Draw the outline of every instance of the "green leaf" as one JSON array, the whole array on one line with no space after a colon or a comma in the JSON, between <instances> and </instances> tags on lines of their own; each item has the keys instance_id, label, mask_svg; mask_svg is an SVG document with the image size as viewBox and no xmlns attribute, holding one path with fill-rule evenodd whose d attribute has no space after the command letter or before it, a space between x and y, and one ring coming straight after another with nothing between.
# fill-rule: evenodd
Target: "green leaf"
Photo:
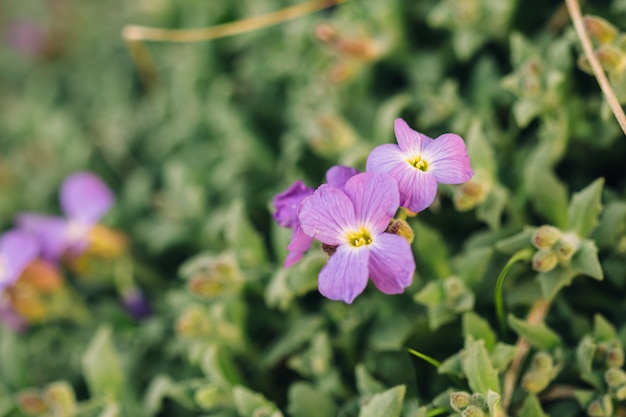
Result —
<instances>
[{"instance_id":1,"label":"green leaf","mask_svg":"<svg viewBox=\"0 0 626 417\"><path fill-rule=\"evenodd\" d=\"M509 197L507 190L503 187L495 183L484 201L476 208L476 215L478 219L483 221L493 230L499 229L502 215Z\"/></svg>"},{"instance_id":2,"label":"green leaf","mask_svg":"<svg viewBox=\"0 0 626 417\"><path fill-rule=\"evenodd\" d=\"M291 417L306 417L333 416L337 414L337 408L334 402L328 395L317 390L308 383L301 382L297 382L290 386L288 396L288 412Z\"/></svg>"},{"instance_id":3,"label":"green leaf","mask_svg":"<svg viewBox=\"0 0 626 417\"><path fill-rule=\"evenodd\" d=\"M607 204L602 213L598 227L593 234L593 239L597 244L599 248L611 247L624 232L626 224L626 202L618 201L614 201Z\"/></svg>"},{"instance_id":4,"label":"green leaf","mask_svg":"<svg viewBox=\"0 0 626 417\"><path fill-rule=\"evenodd\" d=\"M464 281L468 286L472 287L479 284L481 282L488 264L493 254L493 249L490 247L485 247L481 248L473 248L464 253L462 257L456 258L454 261L454 268L457 273L456 275Z\"/></svg>"},{"instance_id":5,"label":"green leaf","mask_svg":"<svg viewBox=\"0 0 626 417\"><path fill-rule=\"evenodd\" d=\"M472 166L477 167L489 174L490 178L494 177L496 173L496 166L493 148L487 139L480 119L476 118L472 122L465 137L466 139L467 152L472 162Z\"/></svg>"},{"instance_id":6,"label":"green leaf","mask_svg":"<svg viewBox=\"0 0 626 417\"><path fill-rule=\"evenodd\" d=\"M460 378L464 378L465 376L463 369L462 354L456 354L449 357L443 361L437 369L438 373L441 374L449 375Z\"/></svg>"},{"instance_id":7,"label":"green leaf","mask_svg":"<svg viewBox=\"0 0 626 417\"><path fill-rule=\"evenodd\" d=\"M259 232L255 229L248 218L243 201L237 198L231 205L227 212L227 216L224 228L224 235L229 247L233 249L242 267L258 268L266 263L267 255L263 239Z\"/></svg>"},{"instance_id":8,"label":"green leaf","mask_svg":"<svg viewBox=\"0 0 626 417\"><path fill-rule=\"evenodd\" d=\"M200 367L209 380L218 386L222 388L230 387L239 383L243 380L231 358L230 351L219 347L216 343L206 347L201 360Z\"/></svg>"},{"instance_id":9,"label":"green leaf","mask_svg":"<svg viewBox=\"0 0 626 417\"><path fill-rule=\"evenodd\" d=\"M519 336L523 337L533 346L539 349L549 351L562 345L561 340L559 336L542 322L537 324L528 323L527 321L521 320L510 314L508 317L508 322L510 326Z\"/></svg>"},{"instance_id":10,"label":"green leaf","mask_svg":"<svg viewBox=\"0 0 626 417\"><path fill-rule=\"evenodd\" d=\"M593 337L596 342L607 342L617 338L617 333L615 327L607 320L603 316L599 314L594 314Z\"/></svg>"},{"instance_id":11,"label":"green leaf","mask_svg":"<svg viewBox=\"0 0 626 417\"><path fill-rule=\"evenodd\" d=\"M413 297L414 301L427 306L435 306L440 305L444 302L445 298L445 292L441 281L430 281L417 293Z\"/></svg>"},{"instance_id":12,"label":"green leaf","mask_svg":"<svg viewBox=\"0 0 626 417\"><path fill-rule=\"evenodd\" d=\"M589 235L597 225L599 216L602 210L601 198L604 179L601 178L596 180L584 189L573 195L572 199L567 211L568 215L568 229L576 232L579 236L583 238Z\"/></svg>"},{"instance_id":13,"label":"green leaf","mask_svg":"<svg viewBox=\"0 0 626 417\"><path fill-rule=\"evenodd\" d=\"M462 360L462 365L470 387L474 392L478 392L486 396L490 390L498 393L500 392L498 376L497 372L494 368L489 357L483 340L474 340L467 336L465 344L465 356Z\"/></svg>"},{"instance_id":14,"label":"green leaf","mask_svg":"<svg viewBox=\"0 0 626 417\"><path fill-rule=\"evenodd\" d=\"M513 358L517 350L515 346L510 345L498 342L490 353L490 357L493 365L496 370L501 371L505 370Z\"/></svg>"},{"instance_id":15,"label":"green leaf","mask_svg":"<svg viewBox=\"0 0 626 417\"><path fill-rule=\"evenodd\" d=\"M423 267L424 275L434 278L446 278L451 275L448 249L444 240L440 233L433 229L418 221L409 222L415 231L415 238L413 244L417 258L418 263Z\"/></svg>"},{"instance_id":16,"label":"green leaf","mask_svg":"<svg viewBox=\"0 0 626 417\"><path fill-rule=\"evenodd\" d=\"M356 383L357 388L360 395L363 396L375 394L384 391L384 385L373 377L367 370L363 364L358 364L355 369Z\"/></svg>"},{"instance_id":17,"label":"green leaf","mask_svg":"<svg viewBox=\"0 0 626 417\"><path fill-rule=\"evenodd\" d=\"M583 240L581 243L579 248L572 258L571 260L570 267L579 274L589 276L597 280L603 280L604 275L603 270L598 258L598 251L594 242L590 240Z\"/></svg>"},{"instance_id":18,"label":"green leaf","mask_svg":"<svg viewBox=\"0 0 626 417\"><path fill-rule=\"evenodd\" d=\"M519 412L517 415L519 417L548 417L548 415L544 413L540 403L536 395L532 394L528 394L525 399Z\"/></svg>"},{"instance_id":19,"label":"green leaf","mask_svg":"<svg viewBox=\"0 0 626 417\"><path fill-rule=\"evenodd\" d=\"M576 358L578 369L583 373L588 373L592 371L592 366L595 353L596 349L596 344L590 336L585 336L580 342L577 347L576 352Z\"/></svg>"},{"instance_id":20,"label":"green leaf","mask_svg":"<svg viewBox=\"0 0 626 417\"><path fill-rule=\"evenodd\" d=\"M535 227L525 227L522 231L514 235L507 238L501 240L496 243L496 250L509 254L513 254L523 249L532 247L531 239L533 234L536 229Z\"/></svg>"},{"instance_id":21,"label":"green leaf","mask_svg":"<svg viewBox=\"0 0 626 417\"><path fill-rule=\"evenodd\" d=\"M574 396L579 404L582 408L586 408L591 401L595 398L596 394L596 392L592 390L584 390L580 389L574 391Z\"/></svg>"},{"instance_id":22,"label":"green leaf","mask_svg":"<svg viewBox=\"0 0 626 417\"><path fill-rule=\"evenodd\" d=\"M101 326L97 331L83 355L82 360L83 373L92 397L102 397L110 399L119 399L124 385L124 374L121 361L115 348L113 341L111 328L107 326Z\"/></svg>"},{"instance_id":23,"label":"green leaf","mask_svg":"<svg viewBox=\"0 0 626 417\"><path fill-rule=\"evenodd\" d=\"M485 344L485 348L490 351L494 348L496 341L496 335L487 321L473 312L467 312L463 314L462 321L463 335L466 339L469 336L476 340L482 339Z\"/></svg>"},{"instance_id":24,"label":"green leaf","mask_svg":"<svg viewBox=\"0 0 626 417\"><path fill-rule=\"evenodd\" d=\"M241 417L254 417L260 415L265 415L273 417L283 416L282 415L275 405L275 404L268 400L262 395L254 392L243 386L236 386L233 390L233 398L235 403L235 407L240 416Z\"/></svg>"},{"instance_id":25,"label":"green leaf","mask_svg":"<svg viewBox=\"0 0 626 417\"><path fill-rule=\"evenodd\" d=\"M579 273L571 268L556 267L556 268L550 271L537 274L537 278L540 284L542 296L547 299L553 299L561 288L565 287L570 285L574 277Z\"/></svg>"},{"instance_id":26,"label":"green leaf","mask_svg":"<svg viewBox=\"0 0 626 417\"><path fill-rule=\"evenodd\" d=\"M404 385L400 385L374 395L361 407L358 417L399 417L402 411L402 407L406 388Z\"/></svg>"},{"instance_id":27,"label":"green leaf","mask_svg":"<svg viewBox=\"0 0 626 417\"><path fill-rule=\"evenodd\" d=\"M567 226L568 218L568 198L566 186L551 172L544 166L537 164L533 164L527 168L525 175L527 191L537 212L543 216L547 222L563 230Z\"/></svg>"}]
</instances>

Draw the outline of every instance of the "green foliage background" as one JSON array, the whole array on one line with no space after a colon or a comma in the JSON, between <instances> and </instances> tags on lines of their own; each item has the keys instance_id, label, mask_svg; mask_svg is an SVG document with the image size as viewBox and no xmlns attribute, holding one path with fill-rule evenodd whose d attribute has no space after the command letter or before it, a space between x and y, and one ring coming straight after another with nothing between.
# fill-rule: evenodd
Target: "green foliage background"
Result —
<instances>
[{"instance_id":1,"label":"green foliage background","mask_svg":"<svg viewBox=\"0 0 626 417\"><path fill-rule=\"evenodd\" d=\"M20 334L0 329L0 416L25 416L23 393L30 388L40 395L53 385L67 400L49 399L48 415L205 416L426 416L461 413L450 406L449 392L466 390L483 394L490 403L484 412L499 415L492 392L502 395L502 382L519 336L531 341L531 353L547 352L555 363L548 378L552 386L577 386L564 401L547 401L537 392L517 387L509 415L586 416L596 400L606 415L624 411L619 387L604 383L598 352L618 348L626 341L626 203L624 165L626 143L593 78L578 67L579 44L561 1L467 0L354 0L330 10L243 35L193 44L149 43L156 78L141 77L119 33L129 23L168 28L204 27L267 13L296 3L287 0L86 2L54 0L3 3L0 26L24 19L38 23L47 35L46 52L30 56L6 44L0 51L0 226L6 231L20 210L58 214L57 191L64 177L80 169L96 172L114 189L118 203L102 222L129 235L133 279L144 289L155 311L151 318L137 323L120 308L111 272L95 285L67 276L90 312L88 321L50 320ZM479 192L473 201L461 187L442 186L435 205L409 221L415 232L417 272L413 285L401 296L386 296L370 288L350 306L323 299L316 289L317 274L326 256L315 248L296 268L281 269L290 233L272 223L270 199L298 178L316 187L330 166L342 163L362 169L370 149L393 140L393 118L404 117L411 126L433 138L448 131L460 134L467 143ZM526 259L512 267L503 287L509 327L500 331L493 293L498 275L512 254L531 247L531 234L544 223L576 233L583 243L573 262L538 274ZM584 3L585 12L603 17L624 31L625 0ZM205 297L189 289L191 277L216 265L226 265L218 289ZM548 299L553 305L545 321L534 327L523 319L538 299ZM351 40L373 54L319 39L321 31L331 27L341 40ZM442 362L438 369L406 352L409 347ZM618 70L611 81L623 82ZM527 362L523 372L535 371Z\"/></svg>"}]
</instances>

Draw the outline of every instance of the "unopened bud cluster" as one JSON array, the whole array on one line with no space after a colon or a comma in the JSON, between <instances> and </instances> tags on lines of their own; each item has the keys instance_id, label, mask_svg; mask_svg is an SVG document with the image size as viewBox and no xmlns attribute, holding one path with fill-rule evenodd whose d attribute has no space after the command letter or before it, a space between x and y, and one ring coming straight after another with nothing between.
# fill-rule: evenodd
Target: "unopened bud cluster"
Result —
<instances>
[{"instance_id":1,"label":"unopened bud cluster","mask_svg":"<svg viewBox=\"0 0 626 417\"><path fill-rule=\"evenodd\" d=\"M547 352L537 352L534 356L532 360L530 369L526 372L522 378L522 387L528 392L536 394L544 390L554 378L558 372L558 368L554 366L553 358Z\"/></svg>"},{"instance_id":2,"label":"unopened bud cluster","mask_svg":"<svg viewBox=\"0 0 626 417\"><path fill-rule=\"evenodd\" d=\"M580 246L580 239L575 233L571 232L564 233L557 228L549 225L545 225L536 229L531 238L532 245L539 250L532 257L532 268L538 272L547 272L552 270L559 264L564 266L568 265L571 259L578 250Z\"/></svg>"},{"instance_id":3,"label":"unopened bud cluster","mask_svg":"<svg viewBox=\"0 0 626 417\"><path fill-rule=\"evenodd\" d=\"M471 210L485 201L490 191L492 186L491 182L480 178L479 176L475 176L469 181L455 188L455 191L453 195L453 201L455 208L459 211L466 211Z\"/></svg>"},{"instance_id":4,"label":"unopened bud cluster","mask_svg":"<svg viewBox=\"0 0 626 417\"><path fill-rule=\"evenodd\" d=\"M623 76L626 69L626 33L620 32L616 27L606 20L600 17L588 15L584 17L584 25L587 32L597 46L595 50L595 55L598 61L614 83L625 80ZM591 67L586 56L581 55L578 62L580 68L587 72L592 73Z\"/></svg>"},{"instance_id":5,"label":"unopened bud cluster","mask_svg":"<svg viewBox=\"0 0 626 417\"><path fill-rule=\"evenodd\" d=\"M488 408L486 399L481 393L475 393L471 394L464 391L457 391L450 394L450 406L456 411L460 413L462 417L483 417L488 415Z\"/></svg>"}]
</instances>

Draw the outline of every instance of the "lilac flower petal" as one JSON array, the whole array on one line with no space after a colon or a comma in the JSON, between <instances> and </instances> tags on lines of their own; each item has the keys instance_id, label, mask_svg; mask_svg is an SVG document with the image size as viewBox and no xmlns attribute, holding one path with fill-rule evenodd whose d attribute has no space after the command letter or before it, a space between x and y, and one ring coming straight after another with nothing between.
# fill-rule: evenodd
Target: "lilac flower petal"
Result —
<instances>
[{"instance_id":1,"label":"lilac flower petal","mask_svg":"<svg viewBox=\"0 0 626 417\"><path fill-rule=\"evenodd\" d=\"M408 166L398 166L391 174L396 180L398 184L398 188L400 192L400 205L416 213L423 210L432 204L437 192L437 182L435 176L430 173L421 171Z\"/></svg>"},{"instance_id":2,"label":"lilac flower petal","mask_svg":"<svg viewBox=\"0 0 626 417\"><path fill-rule=\"evenodd\" d=\"M426 136L410 128L406 122L403 119L397 118L394 123L394 130L397 141L401 151L409 157L413 157L421 155L425 148L429 146L433 139Z\"/></svg>"},{"instance_id":3,"label":"lilac flower petal","mask_svg":"<svg viewBox=\"0 0 626 417\"><path fill-rule=\"evenodd\" d=\"M382 292L388 294L398 294L403 292L405 288L411 284L415 268L415 261L409 244L407 240L400 236L387 233L384 233L376 237L373 244L369 246L371 251L369 259L369 273L370 277L378 289Z\"/></svg>"},{"instance_id":4,"label":"lilac flower petal","mask_svg":"<svg viewBox=\"0 0 626 417\"><path fill-rule=\"evenodd\" d=\"M389 173L395 169L398 165L403 164L409 167L408 158L403 154L398 145L390 144L384 144L376 147L371 151L367 159L366 166L366 172L372 172Z\"/></svg>"},{"instance_id":5,"label":"lilac flower petal","mask_svg":"<svg viewBox=\"0 0 626 417\"><path fill-rule=\"evenodd\" d=\"M326 244L331 245L338 245L347 243L345 237L347 232L357 228L357 224L352 201L345 193L338 189L323 183L315 192L312 196L308 197L301 203L298 215L300 224L305 234Z\"/></svg>"},{"instance_id":6,"label":"lilac flower petal","mask_svg":"<svg viewBox=\"0 0 626 417\"><path fill-rule=\"evenodd\" d=\"M319 274L318 284L320 293L331 300L342 300L350 305L356 297L363 292L367 285L368 279L368 265L369 251L364 247L356 249L342 244L330 258Z\"/></svg>"},{"instance_id":7,"label":"lilac flower petal","mask_svg":"<svg viewBox=\"0 0 626 417\"><path fill-rule=\"evenodd\" d=\"M384 231L395 214L399 206L399 196L398 187L394 178L389 175L380 173L362 173L353 177L346 183L345 192L353 202L355 214L359 222L362 222L373 234L378 234Z\"/></svg>"},{"instance_id":8,"label":"lilac flower petal","mask_svg":"<svg viewBox=\"0 0 626 417\"><path fill-rule=\"evenodd\" d=\"M64 218L55 216L45 216L27 213L24 213L17 216L15 220L18 227L37 236L41 247L41 251L44 258L53 262L57 262L70 244L68 240L68 222Z\"/></svg>"},{"instance_id":9,"label":"lilac flower petal","mask_svg":"<svg viewBox=\"0 0 626 417\"><path fill-rule=\"evenodd\" d=\"M326 176L326 180L328 184L334 187L338 188L343 189L347 181L351 178L359 173L359 171L352 167L338 165L332 167L327 171Z\"/></svg>"},{"instance_id":10,"label":"lilac flower petal","mask_svg":"<svg viewBox=\"0 0 626 417\"><path fill-rule=\"evenodd\" d=\"M272 203L276 210L273 215L274 218L281 227L294 227L297 222L297 213L299 205L304 198L313 194L314 189L307 187L302 181L298 180L291 185L288 189L274 196Z\"/></svg>"},{"instance_id":11,"label":"lilac flower petal","mask_svg":"<svg viewBox=\"0 0 626 417\"><path fill-rule=\"evenodd\" d=\"M296 224L292 238L287 248L289 253L283 265L286 269L299 261L307 250L312 246L313 239L305 234L299 224Z\"/></svg>"},{"instance_id":12,"label":"lilac flower petal","mask_svg":"<svg viewBox=\"0 0 626 417\"><path fill-rule=\"evenodd\" d=\"M428 171L432 173L436 178L437 182L447 184L458 184L468 181L473 175L473 171L470 165L470 161L465 144L460 136L453 134L445 134L440 136L429 145L422 155L423 159L427 161L429 165Z\"/></svg>"},{"instance_id":13,"label":"lilac flower petal","mask_svg":"<svg viewBox=\"0 0 626 417\"><path fill-rule=\"evenodd\" d=\"M99 177L92 173L86 172L79 172L68 177L61 186L60 195L60 202L63 212L70 218L75 219L88 224L94 224L111 208L114 203L114 196L109 188Z\"/></svg>"},{"instance_id":14,"label":"lilac flower petal","mask_svg":"<svg viewBox=\"0 0 626 417\"><path fill-rule=\"evenodd\" d=\"M15 283L28 264L38 256L40 248L36 237L26 231L12 230L3 234L0 240L0 290Z\"/></svg>"}]
</instances>

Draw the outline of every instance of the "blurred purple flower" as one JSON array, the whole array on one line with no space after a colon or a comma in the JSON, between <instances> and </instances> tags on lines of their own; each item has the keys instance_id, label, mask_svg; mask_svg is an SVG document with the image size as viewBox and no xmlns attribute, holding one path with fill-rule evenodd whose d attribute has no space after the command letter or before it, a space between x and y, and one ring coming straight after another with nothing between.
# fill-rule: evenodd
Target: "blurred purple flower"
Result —
<instances>
[{"instance_id":1,"label":"blurred purple flower","mask_svg":"<svg viewBox=\"0 0 626 417\"><path fill-rule=\"evenodd\" d=\"M42 247L42 253L45 258L52 261L57 261L67 252L77 255L86 249L88 243L88 235L91 230L114 203L114 196L106 184L94 174L87 172L79 172L68 177L61 186L60 195L60 203L61 209L65 216L46 216L30 213L23 213L17 216L16 222L19 227L38 236Z\"/></svg>"},{"instance_id":2,"label":"blurred purple flower","mask_svg":"<svg viewBox=\"0 0 626 417\"><path fill-rule=\"evenodd\" d=\"M17 281L27 265L39 255L40 248L36 238L29 233L18 230L11 230L4 233L0 238L0 296L4 289L12 285Z\"/></svg>"},{"instance_id":3,"label":"blurred purple flower","mask_svg":"<svg viewBox=\"0 0 626 417\"><path fill-rule=\"evenodd\" d=\"M391 176L377 173L362 173L352 177L346 182L343 190L326 184L319 187L312 196L308 197L301 203L298 216L303 231L308 235L336 249L320 272L318 283L320 293L330 299L351 303L365 289L369 276L379 290L387 294L400 294L411 283L415 267L415 262L408 241L403 237L385 232L399 205L399 194L396 182Z\"/></svg>"},{"instance_id":4,"label":"blurred purple flower","mask_svg":"<svg viewBox=\"0 0 626 417\"><path fill-rule=\"evenodd\" d=\"M287 247L289 253L283 265L286 269L299 261L310 247L314 240L302 231L297 216L298 207L303 199L313 194L314 189L306 186L302 181L298 180L283 192L276 195L273 200L273 204L276 210L273 216L279 225L285 227L293 228L293 233L292 238ZM356 169L344 166L333 166L327 171L326 176L327 183L337 188L343 188L347 180L358 173Z\"/></svg>"},{"instance_id":5,"label":"blurred purple flower","mask_svg":"<svg viewBox=\"0 0 626 417\"><path fill-rule=\"evenodd\" d=\"M31 20L18 20L9 23L5 31L5 37L9 46L24 54L34 56L41 55L46 49L48 45L48 37L46 33L39 24Z\"/></svg>"},{"instance_id":6,"label":"blurred purple flower","mask_svg":"<svg viewBox=\"0 0 626 417\"><path fill-rule=\"evenodd\" d=\"M14 310L9 301L9 300L0 296L0 322L4 323L7 327L16 332L20 333L25 332L28 328L28 322Z\"/></svg>"},{"instance_id":7,"label":"blurred purple flower","mask_svg":"<svg viewBox=\"0 0 626 417\"><path fill-rule=\"evenodd\" d=\"M150 305L143 292L138 287L133 287L123 292L122 297L122 304L127 312L134 318L138 320L142 320L146 319L152 315L152 310Z\"/></svg>"},{"instance_id":8,"label":"blurred purple flower","mask_svg":"<svg viewBox=\"0 0 626 417\"><path fill-rule=\"evenodd\" d=\"M419 212L431 205L436 195L437 189L437 183L450 184L458 184L468 181L473 175L466 147L461 137L455 134L444 134L435 139L430 138L410 128L404 120L396 118L394 126L395 133L398 144L386 144L376 147L370 154L367 160L366 167L367 172L389 173L397 182L400 194L400 205L414 212Z\"/></svg>"}]
</instances>

